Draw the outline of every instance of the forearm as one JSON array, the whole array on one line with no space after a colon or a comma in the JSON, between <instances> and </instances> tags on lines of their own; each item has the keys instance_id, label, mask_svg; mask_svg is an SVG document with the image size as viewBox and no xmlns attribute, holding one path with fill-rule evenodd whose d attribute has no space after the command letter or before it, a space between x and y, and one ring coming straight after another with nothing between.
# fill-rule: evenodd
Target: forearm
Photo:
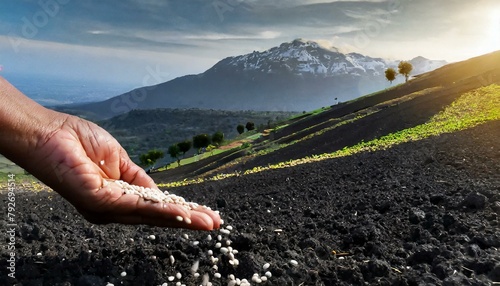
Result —
<instances>
[{"instance_id":1,"label":"forearm","mask_svg":"<svg viewBox=\"0 0 500 286\"><path fill-rule=\"evenodd\" d=\"M65 117L59 113L48 109L40 105L23 94L2 77L0 79L0 153L24 168L29 161L33 151L41 144L58 125L60 126Z\"/></svg>"}]
</instances>

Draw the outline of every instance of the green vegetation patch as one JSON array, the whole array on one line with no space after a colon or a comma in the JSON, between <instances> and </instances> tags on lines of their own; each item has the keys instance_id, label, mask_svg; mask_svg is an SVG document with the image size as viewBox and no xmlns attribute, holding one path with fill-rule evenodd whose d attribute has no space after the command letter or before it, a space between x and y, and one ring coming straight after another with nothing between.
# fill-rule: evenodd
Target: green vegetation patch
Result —
<instances>
[{"instance_id":1,"label":"green vegetation patch","mask_svg":"<svg viewBox=\"0 0 500 286\"><path fill-rule=\"evenodd\" d=\"M370 152L388 149L396 145L419 140L447 133L451 133L471 128L489 121L500 120L500 85L493 84L489 86L480 88L463 95L444 110L431 118L427 123L397 132L366 142L361 142L353 146L347 147L332 153L328 153L280 163L263 167L258 167L245 171L244 175L256 173L274 169L279 169L330 159L348 156L364 152ZM181 182L175 182L164 184L160 184L161 187L174 187L200 183L207 180L210 181L218 180L241 175L238 173L232 174L220 174L208 179L185 180Z\"/></svg>"}]
</instances>

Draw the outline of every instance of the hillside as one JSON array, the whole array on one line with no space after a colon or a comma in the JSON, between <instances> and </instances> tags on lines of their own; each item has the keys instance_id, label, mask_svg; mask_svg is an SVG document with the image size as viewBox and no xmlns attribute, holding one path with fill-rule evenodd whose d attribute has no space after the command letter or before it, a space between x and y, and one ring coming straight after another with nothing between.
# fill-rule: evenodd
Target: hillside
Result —
<instances>
[{"instance_id":1,"label":"hillside","mask_svg":"<svg viewBox=\"0 0 500 286\"><path fill-rule=\"evenodd\" d=\"M420 125L426 122L434 115L441 111L464 93L477 88L499 82L500 70L497 64L500 60L500 51L491 54L461 62L448 65L432 72L424 74L404 85L399 86L343 104L332 106L317 114L301 117L287 124L255 142L247 157L238 151L238 155L228 155L231 160L222 160L220 164L211 163L206 167L203 161L191 166L185 166L180 169L170 173L162 173L153 175L158 181L173 181L201 176L208 176L218 173L225 173L244 172L253 168L321 154L334 152L348 146L352 146L362 141L370 141L385 135Z\"/></svg>"},{"instance_id":2,"label":"hillside","mask_svg":"<svg viewBox=\"0 0 500 286\"><path fill-rule=\"evenodd\" d=\"M345 54L332 47L324 47L315 42L298 39L262 52L255 52L239 56L225 58L203 73L195 75L188 75L157 85L139 88L102 102L73 106L60 107L63 111L84 114L90 117L102 119L128 112L133 109L178 108L191 108L229 110L292 111L300 112L312 110L333 104L339 101L344 102L390 86L383 73L389 67L396 67L399 61L387 60L354 53ZM415 66L413 76L443 66L446 62L429 60L422 57L418 57L411 61ZM400 78L394 83L401 83Z\"/></svg>"},{"instance_id":3,"label":"hillside","mask_svg":"<svg viewBox=\"0 0 500 286\"><path fill-rule=\"evenodd\" d=\"M153 177L161 188L219 211L224 221L222 230L205 232L144 226L108 225L93 225L84 220L72 206L52 192L34 193L20 189L16 194L16 279L0 276L1 285L208 285L263 285L267 286L300 285L308 286L389 285L491 286L500 284L500 145L500 52L449 65L416 78L404 85L290 119L267 136L254 141L246 150L231 151L170 171L154 173ZM0 267L7 269L10 253L1 252ZM0 196L6 205L9 197L1 192Z\"/></svg>"}]
</instances>

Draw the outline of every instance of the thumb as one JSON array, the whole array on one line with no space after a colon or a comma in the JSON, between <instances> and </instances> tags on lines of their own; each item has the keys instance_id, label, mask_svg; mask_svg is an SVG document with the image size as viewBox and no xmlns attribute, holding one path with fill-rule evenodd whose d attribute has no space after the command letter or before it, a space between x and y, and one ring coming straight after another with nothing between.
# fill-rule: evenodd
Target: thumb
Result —
<instances>
[{"instance_id":1,"label":"thumb","mask_svg":"<svg viewBox=\"0 0 500 286\"><path fill-rule=\"evenodd\" d=\"M151 177L140 167L130 160L127 154L123 152L121 157L120 172L121 174L120 179L130 184L151 188L158 188Z\"/></svg>"}]
</instances>

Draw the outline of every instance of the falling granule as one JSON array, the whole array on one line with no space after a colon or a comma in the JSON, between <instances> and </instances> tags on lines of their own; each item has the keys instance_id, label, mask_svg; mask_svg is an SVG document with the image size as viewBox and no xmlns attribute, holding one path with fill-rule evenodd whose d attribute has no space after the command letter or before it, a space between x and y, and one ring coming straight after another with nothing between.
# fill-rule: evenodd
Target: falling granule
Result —
<instances>
[{"instance_id":1,"label":"falling granule","mask_svg":"<svg viewBox=\"0 0 500 286\"><path fill-rule=\"evenodd\" d=\"M209 280L209 274L207 273L203 275L202 284L200 285L206 286L210 283Z\"/></svg>"},{"instance_id":2,"label":"falling granule","mask_svg":"<svg viewBox=\"0 0 500 286\"><path fill-rule=\"evenodd\" d=\"M197 272L199 267L199 260L198 260L192 265L191 270L191 271L193 274Z\"/></svg>"}]
</instances>

